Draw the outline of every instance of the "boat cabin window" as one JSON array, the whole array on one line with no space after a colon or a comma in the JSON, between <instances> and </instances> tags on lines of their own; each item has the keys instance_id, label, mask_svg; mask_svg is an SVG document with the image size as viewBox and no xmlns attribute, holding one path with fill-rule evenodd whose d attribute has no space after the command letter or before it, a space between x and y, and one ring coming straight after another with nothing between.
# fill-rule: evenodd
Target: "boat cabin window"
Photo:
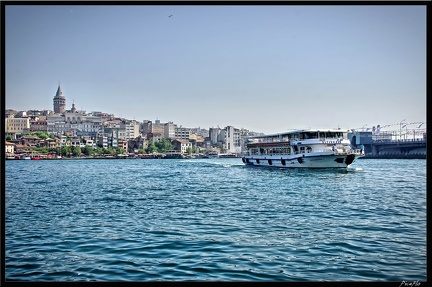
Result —
<instances>
[{"instance_id":1,"label":"boat cabin window","mask_svg":"<svg viewBox=\"0 0 432 287\"><path fill-rule=\"evenodd\" d=\"M342 138L344 137L344 133L342 132L319 132L319 138L323 139L328 138Z\"/></svg>"},{"instance_id":2,"label":"boat cabin window","mask_svg":"<svg viewBox=\"0 0 432 287\"><path fill-rule=\"evenodd\" d=\"M297 134L292 134L290 135L290 139L293 140L300 139L300 134L296 133Z\"/></svg>"},{"instance_id":3,"label":"boat cabin window","mask_svg":"<svg viewBox=\"0 0 432 287\"><path fill-rule=\"evenodd\" d=\"M302 140L303 139L316 139L318 136L317 132L305 132L302 134L303 136Z\"/></svg>"}]
</instances>

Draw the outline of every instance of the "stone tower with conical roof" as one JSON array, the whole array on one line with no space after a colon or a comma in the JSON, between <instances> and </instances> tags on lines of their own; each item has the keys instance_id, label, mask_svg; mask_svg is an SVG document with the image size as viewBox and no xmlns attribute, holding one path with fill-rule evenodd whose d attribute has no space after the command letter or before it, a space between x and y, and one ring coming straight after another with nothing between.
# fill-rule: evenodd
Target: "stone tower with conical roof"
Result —
<instances>
[{"instance_id":1,"label":"stone tower with conical roof","mask_svg":"<svg viewBox=\"0 0 432 287\"><path fill-rule=\"evenodd\" d=\"M60 82L55 96L53 100L54 112L60 114L65 112L66 110L66 99L63 95L62 90L61 92Z\"/></svg>"}]
</instances>

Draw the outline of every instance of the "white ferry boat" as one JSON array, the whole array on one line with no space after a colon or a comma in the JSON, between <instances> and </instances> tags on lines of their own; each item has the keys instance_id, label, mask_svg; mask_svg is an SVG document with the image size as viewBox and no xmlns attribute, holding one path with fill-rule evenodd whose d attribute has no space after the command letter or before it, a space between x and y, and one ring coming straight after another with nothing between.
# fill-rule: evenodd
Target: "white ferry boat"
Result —
<instances>
[{"instance_id":1,"label":"white ferry boat","mask_svg":"<svg viewBox=\"0 0 432 287\"><path fill-rule=\"evenodd\" d=\"M309 130L296 130L277 134L249 137L247 144L247 152L241 155L243 163L247 165L288 168L345 168L352 164L360 157L364 157L364 151L357 149L353 149L347 136L349 132L337 129L325 130Z\"/></svg>"}]
</instances>

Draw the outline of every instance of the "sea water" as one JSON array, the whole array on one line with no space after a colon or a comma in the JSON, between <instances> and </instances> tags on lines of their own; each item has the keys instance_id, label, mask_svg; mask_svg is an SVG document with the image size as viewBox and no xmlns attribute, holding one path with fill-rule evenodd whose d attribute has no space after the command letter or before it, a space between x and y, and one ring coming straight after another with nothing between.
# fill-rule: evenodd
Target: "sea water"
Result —
<instances>
[{"instance_id":1,"label":"sea water","mask_svg":"<svg viewBox=\"0 0 432 287\"><path fill-rule=\"evenodd\" d=\"M264 168L244 166L240 158L229 159L147 160L54 160L30 161L18 160L6 162L5 203L5 281L12 281L394 281L401 282L426 281L426 160L400 160L360 159L347 170L313 170Z\"/></svg>"}]
</instances>

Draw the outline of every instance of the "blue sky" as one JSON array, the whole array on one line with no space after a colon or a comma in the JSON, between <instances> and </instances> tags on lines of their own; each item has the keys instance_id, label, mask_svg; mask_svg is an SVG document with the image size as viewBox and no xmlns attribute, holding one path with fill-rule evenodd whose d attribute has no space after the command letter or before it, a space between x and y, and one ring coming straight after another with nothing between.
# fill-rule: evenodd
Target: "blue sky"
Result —
<instances>
[{"instance_id":1,"label":"blue sky","mask_svg":"<svg viewBox=\"0 0 432 287\"><path fill-rule=\"evenodd\" d=\"M130 119L172 121L180 126L205 128L228 125L266 133L273 133L300 128L340 128L347 129L399 123L403 118L408 122L426 122L426 6L328 5L308 6L280 5L262 6L182 5L70 6L61 5L29 6L6 6L6 52L6 108L19 110L38 109L53 109L53 98L60 82L70 110L73 101L78 109L107 112Z\"/></svg>"}]
</instances>

